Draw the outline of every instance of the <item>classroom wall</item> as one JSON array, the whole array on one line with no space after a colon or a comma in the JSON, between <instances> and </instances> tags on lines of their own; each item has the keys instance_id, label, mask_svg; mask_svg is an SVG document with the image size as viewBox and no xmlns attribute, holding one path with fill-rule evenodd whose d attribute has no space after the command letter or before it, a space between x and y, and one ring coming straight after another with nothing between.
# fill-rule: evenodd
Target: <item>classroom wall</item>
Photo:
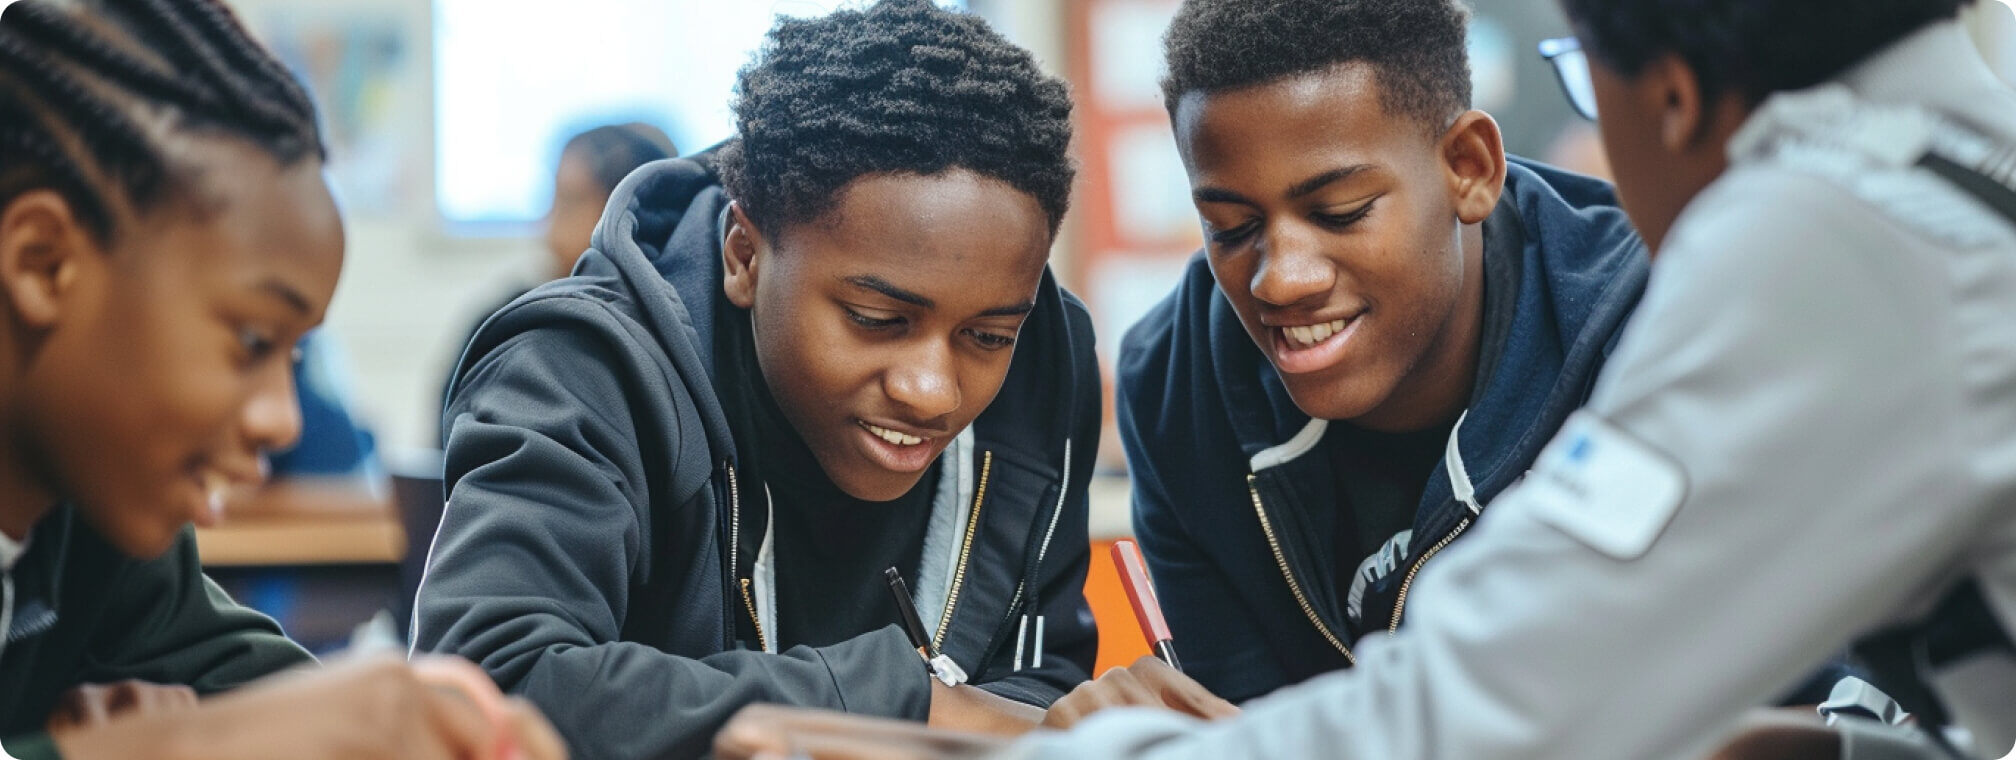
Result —
<instances>
[{"instance_id":1,"label":"classroom wall","mask_svg":"<svg viewBox=\"0 0 2016 760\"><path fill-rule=\"evenodd\" d=\"M534 279L542 264L543 246L534 236L470 237L449 234L438 221L432 198L432 0L227 0L257 35L281 36L308 23L340 29L346 25L395 26L401 44L400 62L366 99L365 108L384 115L384 140L398 156L398 181L385 184L392 189L369 198L343 198L348 241L345 271L325 325L347 356L357 413L374 428L383 449L396 458L402 449L433 446L440 381L469 327L502 296ZM1054 28L1062 0L972 0L968 7L992 20L1007 35L1030 48L1045 65L1056 69L1062 45ZM317 92L318 99L327 100L344 94Z\"/></svg>"}]
</instances>

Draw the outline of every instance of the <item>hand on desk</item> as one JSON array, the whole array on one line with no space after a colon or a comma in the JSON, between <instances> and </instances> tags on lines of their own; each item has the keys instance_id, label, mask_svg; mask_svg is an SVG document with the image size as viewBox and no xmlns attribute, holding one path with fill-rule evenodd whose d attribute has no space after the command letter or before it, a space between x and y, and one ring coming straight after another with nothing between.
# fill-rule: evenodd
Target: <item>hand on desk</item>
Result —
<instances>
[{"instance_id":1,"label":"hand on desk","mask_svg":"<svg viewBox=\"0 0 2016 760\"><path fill-rule=\"evenodd\" d=\"M502 697L486 674L464 661L432 657L409 664L394 657L359 660L319 670L303 670L270 678L184 711L122 716L97 726L53 734L65 758L76 760L99 758L287 758L303 760L422 758L428 760L565 760L566 748L549 724L525 701Z\"/></svg>"},{"instance_id":2,"label":"hand on desk","mask_svg":"<svg viewBox=\"0 0 2016 760\"><path fill-rule=\"evenodd\" d=\"M1126 668L1112 668L1096 679L1081 684L1054 704L1043 717L1042 728L1067 729L1095 712L1112 707L1161 707L1208 720L1234 716L1240 712L1238 707L1218 697L1194 680L1152 656L1144 656Z\"/></svg>"},{"instance_id":3,"label":"hand on desk","mask_svg":"<svg viewBox=\"0 0 2016 760\"><path fill-rule=\"evenodd\" d=\"M970 685L947 686L933 679L930 710L926 726L907 721L863 717L822 710L756 704L743 709L716 735L715 754L716 758L817 758L823 760L910 760L976 757L1004 746L1012 737L1034 729L1043 716L1042 709L1002 697Z\"/></svg>"},{"instance_id":4,"label":"hand on desk","mask_svg":"<svg viewBox=\"0 0 2016 760\"><path fill-rule=\"evenodd\" d=\"M113 683L80 685L61 696L46 725L46 732L55 734L100 726L117 717L166 714L195 708L198 704L196 692L187 686L155 684L137 680L127 680Z\"/></svg>"},{"instance_id":5,"label":"hand on desk","mask_svg":"<svg viewBox=\"0 0 2016 760\"><path fill-rule=\"evenodd\" d=\"M723 760L796 760L801 757L816 760L962 760L981 757L1006 747L1012 734L1030 730L1035 709L965 686L948 688L935 683L929 725L809 709L754 704L738 713L716 737L714 755ZM1157 659L1145 657L1128 667L1111 669L1099 679L1081 685L1042 715L1042 728L1064 728L1103 708L1122 706L1164 707L1209 720L1238 714L1239 709ZM1003 714L992 700L1012 706Z\"/></svg>"},{"instance_id":6,"label":"hand on desk","mask_svg":"<svg viewBox=\"0 0 2016 760\"><path fill-rule=\"evenodd\" d=\"M932 728L1007 736L1014 736L1035 728L1043 718L1045 712L1040 708L998 696L971 685L947 686L935 680L931 680L932 695L928 724Z\"/></svg>"},{"instance_id":7,"label":"hand on desk","mask_svg":"<svg viewBox=\"0 0 2016 760\"><path fill-rule=\"evenodd\" d=\"M740 711L715 737L714 756L719 760L917 760L961 760L980 757L1007 746L1011 738L929 728L912 722L850 715L831 711L754 704Z\"/></svg>"},{"instance_id":8,"label":"hand on desk","mask_svg":"<svg viewBox=\"0 0 2016 760\"><path fill-rule=\"evenodd\" d=\"M1820 719L1812 707L1800 707L1791 709L1752 709L1739 723L1724 744L1709 756L1708 760L1782 760L1831 759L1841 757L1842 736Z\"/></svg>"}]
</instances>

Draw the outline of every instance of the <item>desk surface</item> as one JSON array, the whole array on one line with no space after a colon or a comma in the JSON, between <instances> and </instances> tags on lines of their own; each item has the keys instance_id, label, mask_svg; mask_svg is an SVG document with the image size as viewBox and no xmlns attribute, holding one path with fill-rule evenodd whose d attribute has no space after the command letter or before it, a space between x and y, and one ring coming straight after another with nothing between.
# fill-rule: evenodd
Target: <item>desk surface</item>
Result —
<instances>
[{"instance_id":1,"label":"desk surface","mask_svg":"<svg viewBox=\"0 0 2016 760\"><path fill-rule=\"evenodd\" d=\"M196 530L200 556L207 567L357 563L396 563L402 558L407 542L392 500L351 483L277 482L233 501L221 526Z\"/></svg>"}]
</instances>

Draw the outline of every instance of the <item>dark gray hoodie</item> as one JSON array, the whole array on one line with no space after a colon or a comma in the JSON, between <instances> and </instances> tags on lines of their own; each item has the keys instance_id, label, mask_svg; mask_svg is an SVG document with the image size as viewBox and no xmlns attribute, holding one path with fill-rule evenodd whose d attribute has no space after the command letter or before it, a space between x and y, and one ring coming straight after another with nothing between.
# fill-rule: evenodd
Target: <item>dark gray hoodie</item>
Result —
<instances>
[{"instance_id":1,"label":"dark gray hoodie","mask_svg":"<svg viewBox=\"0 0 2016 760\"><path fill-rule=\"evenodd\" d=\"M445 412L447 506L416 601L414 649L463 655L545 711L581 760L697 757L705 753L714 731L745 703L771 702L920 720L927 716L931 692L921 659L895 624L831 646L765 652L746 647L751 625L775 629L768 559L735 556L742 531L766 529L761 500L741 497L733 440L713 382L713 317L721 291L721 223L727 200L706 154L642 166L618 187L574 276L539 287L491 316L464 351ZM1030 704L1045 706L1088 676L1097 633L1081 591L1087 567L1086 491L1099 431L1101 391L1088 312L1046 272L1004 385L993 404L947 448L913 596L937 642L983 689ZM889 593L879 583L862 587L861 595Z\"/></svg>"}]
</instances>

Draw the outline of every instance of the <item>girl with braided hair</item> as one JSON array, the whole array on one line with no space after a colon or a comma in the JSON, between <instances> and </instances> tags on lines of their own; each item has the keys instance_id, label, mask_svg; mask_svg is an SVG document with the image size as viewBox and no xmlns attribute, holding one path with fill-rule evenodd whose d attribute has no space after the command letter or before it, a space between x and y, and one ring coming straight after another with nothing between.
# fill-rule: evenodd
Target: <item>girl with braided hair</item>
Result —
<instances>
[{"instance_id":1,"label":"girl with braided hair","mask_svg":"<svg viewBox=\"0 0 2016 760\"><path fill-rule=\"evenodd\" d=\"M416 602L415 647L469 657L554 719L577 758L698 758L734 710L753 701L816 706L978 730L1024 731L1054 699L1086 678L1097 644L1082 588L1087 568L1086 491L1099 432L1101 388L1086 308L1054 282L1046 264L1073 180L1067 88L979 19L919 0L888 0L822 17L780 20L739 80L738 137L714 150L638 168L614 191L574 276L542 286L491 316L464 351L444 414L448 504ZM918 642L906 634L886 571L904 578L903 599L918 612Z\"/></svg>"},{"instance_id":2,"label":"girl with braided hair","mask_svg":"<svg viewBox=\"0 0 2016 760\"><path fill-rule=\"evenodd\" d=\"M0 495L0 739L6 756L26 758L220 758L561 757L556 738L528 706L507 701L468 663L375 661L285 675L212 701L208 696L314 660L265 617L236 605L201 573L190 525L216 522L228 490L264 479L263 454L289 445L302 424L289 375L295 341L323 318L344 256L342 225L322 175L323 150L312 105L301 87L215 0L22 0L0 10Z\"/></svg>"}]
</instances>

